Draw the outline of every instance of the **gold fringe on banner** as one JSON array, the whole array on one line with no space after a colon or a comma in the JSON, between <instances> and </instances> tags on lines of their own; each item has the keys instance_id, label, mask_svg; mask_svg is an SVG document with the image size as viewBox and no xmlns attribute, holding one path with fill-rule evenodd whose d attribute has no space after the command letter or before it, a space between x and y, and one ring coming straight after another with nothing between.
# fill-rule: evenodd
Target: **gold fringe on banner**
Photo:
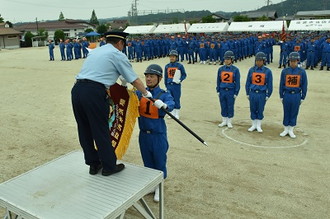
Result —
<instances>
[{"instance_id":1,"label":"gold fringe on banner","mask_svg":"<svg viewBox=\"0 0 330 219\"><path fill-rule=\"evenodd\" d=\"M136 121L136 119L139 115L138 106L139 108L139 101L137 96L134 91L135 90L127 90L127 91L129 95L128 107L127 107L125 124L123 130L123 131L118 144L115 151L117 158L118 159L122 159L123 156L126 152L128 148L133 131Z\"/></svg>"}]
</instances>

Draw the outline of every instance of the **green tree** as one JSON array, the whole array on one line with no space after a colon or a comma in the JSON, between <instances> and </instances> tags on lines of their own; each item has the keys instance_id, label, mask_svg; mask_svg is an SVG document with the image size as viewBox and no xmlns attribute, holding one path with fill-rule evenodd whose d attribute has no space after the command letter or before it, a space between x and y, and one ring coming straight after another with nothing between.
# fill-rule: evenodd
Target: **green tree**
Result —
<instances>
[{"instance_id":1,"label":"green tree","mask_svg":"<svg viewBox=\"0 0 330 219\"><path fill-rule=\"evenodd\" d=\"M106 31L107 33L108 27L106 24L102 24L97 27L97 32L100 34L104 34Z\"/></svg>"},{"instance_id":2,"label":"green tree","mask_svg":"<svg viewBox=\"0 0 330 219\"><path fill-rule=\"evenodd\" d=\"M93 9L90 21L91 24L99 25L99 21L98 20L94 9Z\"/></svg>"},{"instance_id":3,"label":"green tree","mask_svg":"<svg viewBox=\"0 0 330 219\"><path fill-rule=\"evenodd\" d=\"M37 36L40 36L42 41L46 40L48 37L48 33L49 32L45 31L45 29L39 29L37 32Z\"/></svg>"},{"instance_id":4,"label":"green tree","mask_svg":"<svg viewBox=\"0 0 330 219\"><path fill-rule=\"evenodd\" d=\"M1 15L0 13L0 23L3 23L4 21L4 20Z\"/></svg>"},{"instance_id":5,"label":"green tree","mask_svg":"<svg viewBox=\"0 0 330 219\"><path fill-rule=\"evenodd\" d=\"M256 19L258 21L269 21L270 19L264 15L263 16Z\"/></svg>"},{"instance_id":6,"label":"green tree","mask_svg":"<svg viewBox=\"0 0 330 219\"><path fill-rule=\"evenodd\" d=\"M245 15L238 15L233 17L233 21L237 22L241 22L250 21L252 20Z\"/></svg>"},{"instance_id":7,"label":"green tree","mask_svg":"<svg viewBox=\"0 0 330 219\"><path fill-rule=\"evenodd\" d=\"M202 23L215 23L216 21L216 19L211 16L213 15L207 15L209 16L202 17Z\"/></svg>"},{"instance_id":8,"label":"green tree","mask_svg":"<svg viewBox=\"0 0 330 219\"><path fill-rule=\"evenodd\" d=\"M25 44L26 47L32 47L32 37L34 37L34 35L29 31L27 31L24 36Z\"/></svg>"},{"instance_id":9,"label":"green tree","mask_svg":"<svg viewBox=\"0 0 330 219\"><path fill-rule=\"evenodd\" d=\"M57 20L61 21L65 20L65 18L62 12L60 12L59 19Z\"/></svg>"},{"instance_id":10,"label":"green tree","mask_svg":"<svg viewBox=\"0 0 330 219\"><path fill-rule=\"evenodd\" d=\"M54 34L54 40L55 42L59 42L61 38L64 42L65 38L65 34L63 30L56 30Z\"/></svg>"},{"instance_id":11,"label":"green tree","mask_svg":"<svg viewBox=\"0 0 330 219\"><path fill-rule=\"evenodd\" d=\"M84 30L86 31L84 32L89 33L94 31L94 30L90 28L88 28Z\"/></svg>"}]
</instances>

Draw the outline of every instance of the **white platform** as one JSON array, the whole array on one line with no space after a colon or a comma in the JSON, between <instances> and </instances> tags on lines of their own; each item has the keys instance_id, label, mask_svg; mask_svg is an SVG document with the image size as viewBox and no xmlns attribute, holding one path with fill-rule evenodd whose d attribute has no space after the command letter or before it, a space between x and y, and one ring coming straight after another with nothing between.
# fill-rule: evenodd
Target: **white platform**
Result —
<instances>
[{"instance_id":1,"label":"white platform","mask_svg":"<svg viewBox=\"0 0 330 219\"><path fill-rule=\"evenodd\" d=\"M0 205L8 210L5 218L11 218L12 212L20 218L28 219L31 218L54 219L72 219L116 218L124 218L125 211L133 205L145 218L156 218L149 208L143 198L150 190L158 185L160 189L159 218L164 218L163 173L160 171L125 163L125 169L119 173L109 176L102 176L101 174L93 175L88 175L88 167L84 164L83 153L80 151L75 151L52 161L14 178L0 184Z\"/></svg>"}]
</instances>

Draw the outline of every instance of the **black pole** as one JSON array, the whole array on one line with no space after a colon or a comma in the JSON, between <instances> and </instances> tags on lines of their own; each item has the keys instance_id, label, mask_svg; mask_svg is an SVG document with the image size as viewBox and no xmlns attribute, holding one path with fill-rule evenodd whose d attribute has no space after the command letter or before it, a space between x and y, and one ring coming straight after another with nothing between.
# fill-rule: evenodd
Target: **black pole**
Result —
<instances>
[{"instance_id":1,"label":"black pole","mask_svg":"<svg viewBox=\"0 0 330 219\"><path fill-rule=\"evenodd\" d=\"M188 127L178 119L171 113L166 109L162 108L161 109L168 115L178 123L184 128L191 134L196 138L202 143L207 146L208 146L206 142L194 132ZM156 102L153 99L149 98L152 102Z\"/></svg>"}]
</instances>

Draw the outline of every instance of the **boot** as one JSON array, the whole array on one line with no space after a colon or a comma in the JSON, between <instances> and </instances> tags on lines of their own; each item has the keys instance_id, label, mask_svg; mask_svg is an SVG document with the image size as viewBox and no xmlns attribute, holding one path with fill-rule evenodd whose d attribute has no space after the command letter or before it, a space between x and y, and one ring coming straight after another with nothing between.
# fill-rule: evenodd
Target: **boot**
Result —
<instances>
[{"instance_id":1,"label":"boot","mask_svg":"<svg viewBox=\"0 0 330 219\"><path fill-rule=\"evenodd\" d=\"M222 127L227 125L227 122L228 118L226 117L222 117L222 123L219 124L218 127Z\"/></svg>"},{"instance_id":2,"label":"boot","mask_svg":"<svg viewBox=\"0 0 330 219\"><path fill-rule=\"evenodd\" d=\"M278 68L281 68L283 66L281 65L280 64Z\"/></svg>"},{"instance_id":3,"label":"boot","mask_svg":"<svg viewBox=\"0 0 330 219\"><path fill-rule=\"evenodd\" d=\"M319 70L321 70L319 71L323 70L324 67L322 65Z\"/></svg>"},{"instance_id":4,"label":"boot","mask_svg":"<svg viewBox=\"0 0 330 219\"><path fill-rule=\"evenodd\" d=\"M293 132L294 127L292 126L288 126L288 132L290 137L292 138L296 138L296 136Z\"/></svg>"},{"instance_id":5,"label":"boot","mask_svg":"<svg viewBox=\"0 0 330 219\"><path fill-rule=\"evenodd\" d=\"M309 69L309 65L308 67L307 65L305 69L308 70Z\"/></svg>"},{"instance_id":6,"label":"boot","mask_svg":"<svg viewBox=\"0 0 330 219\"><path fill-rule=\"evenodd\" d=\"M247 130L250 132L254 131L256 128L257 124L256 120L252 120L252 126Z\"/></svg>"},{"instance_id":7,"label":"boot","mask_svg":"<svg viewBox=\"0 0 330 219\"><path fill-rule=\"evenodd\" d=\"M283 65L283 68L286 68L286 65Z\"/></svg>"},{"instance_id":8,"label":"boot","mask_svg":"<svg viewBox=\"0 0 330 219\"><path fill-rule=\"evenodd\" d=\"M180 117L179 112L180 114L180 109L176 109L176 113L175 116L178 120Z\"/></svg>"},{"instance_id":9,"label":"boot","mask_svg":"<svg viewBox=\"0 0 330 219\"><path fill-rule=\"evenodd\" d=\"M228 118L227 123L227 127L229 128L233 128L233 126L231 122L232 122L232 118Z\"/></svg>"},{"instance_id":10,"label":"boot","mask_svg":"<svg viewBox=\"0 0 330 219\"><path fill-rule=\"evenodd\" d=\"M257 130L260 134L261 133L264 131L261 129L261 121L263 120L256 120Z\"/></svg>"},{"instance_id":11,"label":"boot","mask_svg":"<svg viewBox=\"0 0 330 219\"><path fill-rule=\"evenodd\" d=\"M311 70L314 70L314 68L315 67L311 66Z\"/></svg>"},{"instance_id":12,"label":"boot","mask_svg":"<svg viewBox=\"0 0 330 219\"><path fill-rule=\"evenodd\" d=\"M327 67L327 71L330 71L330 67Z\"/></svg>"},{"instance_id":13,"label":"boot","mask_svg":"<svg viewBox=\"0 0 330 219\"><path fill-rule=\"evenodd\" d=\"M157 187L155 191L154 200L155 202L159 202L159 187Z\"/></svg>"},{"instance_id":14,"label":"boot","mask_svg":"<svg viewBox=\"0 0 330 219\"><path fill-rule=\"evenodd\" d=\"M289 133L288 126L284 126L284 131L280 133L280 136L283 137L287 135Z\"/></svg>"}]
</instances>

